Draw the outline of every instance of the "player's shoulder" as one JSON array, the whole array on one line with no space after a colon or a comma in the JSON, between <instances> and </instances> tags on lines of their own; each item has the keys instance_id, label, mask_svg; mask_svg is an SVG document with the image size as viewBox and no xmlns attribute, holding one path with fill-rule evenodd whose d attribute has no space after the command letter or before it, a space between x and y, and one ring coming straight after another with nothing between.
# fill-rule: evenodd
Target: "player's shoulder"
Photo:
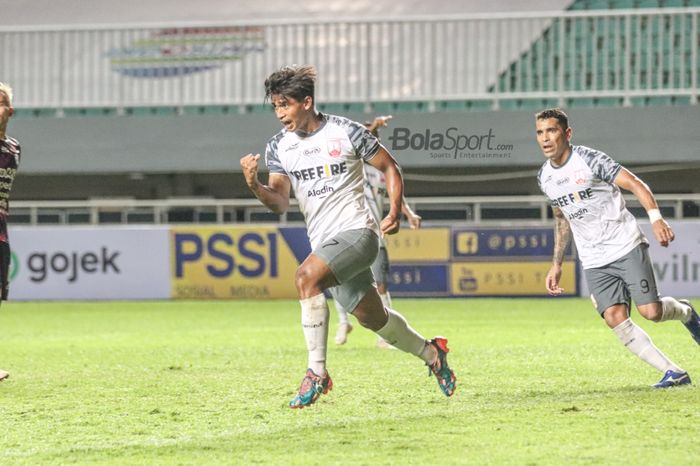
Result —
<instances>
[{"instance_id":1,"label":"player's shoulder","mask_svg":"<svg viewBox=\"0 0 700 466\"><path fill-rule=\"evenodd\" d=\"M579 145L573 145L572 148L572 154L575 154L588 164L590 165L593 161L610 158L607 154L602 151L587 146Z\"/></svg>"},{"instance_id":2,"label":"player's shoulder","mask_svg":"<svg viewBox=\"0 0 700 466\"><path fill-rule=\"evenodd\" d=\"M6 135L5 139L0 140L0 156L7 157L14 157L15 161L15 164L19 165L21 156L21 148L18 140L13 138Z\"/></svg>"},{"instance_id":3,"label":"player's shoulder","mask_svg":"<svg viewBox=\"0 0 700 466\"><path fill-rule=\"evenodd\" d=\"M4 141L6 145L12 147L10 148L15 148L19 149L20 148L20 144L18 140L12 137L6 135L4 140L0 140L0 141Z\"/></svg>"},{"instance_id":4,"label":"player's shoulder","mask_svg":"<svg viewBox=\"0 0 700 466\"><path fill-rule=\"evenodd\" d=\"M551 165L549 160L547 159L541 166L538 171L537 176L537 180L542 180L543 177L546 172L552 169Z\"/></svg>"},{"instance_id":5,"label":"player's shoulder","mask_svg":"<svg viewBox=\"0 0 700 466\"><path fill-rule=\"evenodd\" d=\"M272 146L276 147L284 137L288 134L286 130L286 129L283 128L277 133L268 139L267 144L268 146Z\"/></svg>"},{"instance_id":6,"label":"player's shoulder","mask_svg":"<svg viewBox=\"0 0 700 466\"><path fill-rule=\"evenodd\" d=\"M349 130L353 130L357 128L364 128L364 126L358 122L346 117L330 114L324 114L324 118L326 119L328 125L341 128L347 132Z\"/></svg>"}]
</instances>

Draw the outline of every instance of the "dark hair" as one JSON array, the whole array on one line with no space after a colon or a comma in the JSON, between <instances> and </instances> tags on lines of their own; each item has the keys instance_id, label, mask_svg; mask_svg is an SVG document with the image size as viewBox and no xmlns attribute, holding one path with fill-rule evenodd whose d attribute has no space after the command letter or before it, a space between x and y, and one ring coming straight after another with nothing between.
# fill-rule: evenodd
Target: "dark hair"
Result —
<instances>
[{"instance_id":1,"label":"dark hair","mask_svg":"<svg viewBox=\"0 0 700 466\"><path fill-rule=\"evenodd\" d=\"M546 119L553 118L557 119L562 128L565 130L569 127L568 117L566 113L561 109L557 107L543 110L535 115L536 120L541 120Z\"/></svg>"},{"instance_id":2,"label":"dark hair","mask_svg":"<svg viewBox=\"0 0 700 466\"><path fill-rule=\"evenodd\" d=\"M278 95L292 98L298 101L302 101L305 97L310 96L315 101L315 83L317 75L315 68L310 65L293 65L286 66L271 74L265 81L265 98L266 102L272 95Z\"/></svg>"}]
</instances>

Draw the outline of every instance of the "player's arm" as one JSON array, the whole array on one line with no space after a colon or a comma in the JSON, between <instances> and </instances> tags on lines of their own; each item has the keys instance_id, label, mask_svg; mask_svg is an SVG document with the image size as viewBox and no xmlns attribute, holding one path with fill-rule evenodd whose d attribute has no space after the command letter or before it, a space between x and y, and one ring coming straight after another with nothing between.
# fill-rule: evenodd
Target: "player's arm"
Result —
<instances>
[{"instance_id":1,"label":"player's arm","mask_svg":"<svg viewBox=\"0 0 700 466\"><path fill-rule=\"evenodd\" d=\"M564 290L559 285L562 272L562 268L565 252L571 240L571 232L570 225L563 213L558 207L552 207L555 221L554 238L554 246L553 263L546 277L546 287L549 294L554 296L562 294Z\"/></svg>"},{"instance_id":2,"label":"player's arm","mask_svg":"<svg viewBox=\"0 0 700 466\"><path fill-rule=\"evenodd\" d=\"M402 212L406 217L409 223L410 229L416 229L420 228L422 221L422 217L414 212L408 204L404 196L402 199Z\"/></svg>"},{"instance_id":3,"label":"player's arm","mask_svg":"<svg viewBox=\"0 0 700 466\"><path fill-rule=\"evenodd\" d=\"M379 129L383 127L387 127L389 121L393 118L390 114L385 116L378 116L371 122L367 128L375 137L378 136Z\"/></svg>"},{"instance_id":4,"label":"player's arm","mask_svg":"<svg viewBox=\"0 0 700 466\"><path fill-rule=\"evenodd\" d=\"M289 206L291 183L286 175L271 173L269 176L267 185L262 184L258 178L258 161L260 158L260 154L253 155L249 154L242 158L240 162L247 185L253 194L267 207L276 214L282 214L286 212Z\"/></svg>"},{"instance_id":5,"label":"player's arm","mask_svg":"<svg viewBox=\"0 0 700 466\"><path fill-rule=\"evenodd\" d=\"M631 172L623 167L616 177L614 181L617 186L630 192L634 195L647 212L651 223L654 235L659 242L663 247L667 247L670 242L674 240L675 236L670 226L663 218L659 210L658 205L651 190L648 185Z\"/></svg>"},{"instance_id":6,"label":"player's arm","mask_svg":"<svg viewBox=\"0 0 700 466\"><path fill-rule=\"evenodd\" d=\"M380 145L378 152L367 162L371 165L380 170L384 174L389 200L390 209L387 215L382 221L380 225L380 230L382 234L393 234L399 232L400 222L400 215L402 211L403 189L403 179L397 162L387 151L384 147Z\"/></svg>"}]
</instances>

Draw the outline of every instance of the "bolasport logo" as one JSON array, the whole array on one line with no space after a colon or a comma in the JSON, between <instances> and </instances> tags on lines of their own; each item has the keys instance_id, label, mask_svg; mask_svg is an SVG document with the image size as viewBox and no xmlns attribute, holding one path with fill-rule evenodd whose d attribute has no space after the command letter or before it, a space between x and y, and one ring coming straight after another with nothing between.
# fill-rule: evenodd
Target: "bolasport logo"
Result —
<instances>
[{"instance_id":1,"label":"bolasport logo","mask_svg":"<svg viewBox=\"0 0 700 466\"><path fill-rule=\"evenodd\" d=\"M112 250L103 246L99 250L93 251L70 252L60 251L51 252L45 251L36 251L29 254L23 264L15 252L11 252L11 259L9 276L12 281L26 268L29 280L35 283L42 283L51 277L56 276L71 284L79 280L83 275L104 274L122 274L118 261L121 252Z\"/></svg>"},{"instance_id":2,"label":"bolasport logo","mask_svg":"<svg viewBox=\"0 0 700 466\"><path fill-rule=\"evenodd\" d=\"M431 129L413 131L408 128L396 127L389 138L392 150L405 150L424 151L428 152L431 159L471 160L478 159L510 158L514 148L513 144L506 144L498 141L496 133L493 128L481 133L471 133L463 131L456 127L450 127L443 131Z\"/></svg>"}]
</instances>

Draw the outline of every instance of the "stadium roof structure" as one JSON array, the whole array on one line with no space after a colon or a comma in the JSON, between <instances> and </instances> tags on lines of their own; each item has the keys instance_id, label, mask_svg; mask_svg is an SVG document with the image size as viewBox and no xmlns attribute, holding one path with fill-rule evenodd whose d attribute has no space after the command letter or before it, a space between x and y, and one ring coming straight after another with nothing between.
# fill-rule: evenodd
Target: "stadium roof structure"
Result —
<instances>
[{"instance_id":1,"label":"stadium roof structure","mask_svg":"<svg viewBox=\"0 0 700 466\"><path fill-rule=\"evenodd\" d=\"M88 9L81 0L34 0L30 2L13 0L0 0L4 25L48 25L133 23L183 21L238 21L267 19L271 20L288 19L293 20L348 17L387 18L433 15L535 11L555 11L564 10L572 4L572 0L529 0L525 2L518 0L453 0L441 1L407 0L399 2L391 0L357 0L350 2L343 0L309 0L294 3L284 0L241 0L233 2L229 0L203 0L196 2L189 0L125 0L118 2L111 0L90 0Z\"/></svg>"}]
</instances>

